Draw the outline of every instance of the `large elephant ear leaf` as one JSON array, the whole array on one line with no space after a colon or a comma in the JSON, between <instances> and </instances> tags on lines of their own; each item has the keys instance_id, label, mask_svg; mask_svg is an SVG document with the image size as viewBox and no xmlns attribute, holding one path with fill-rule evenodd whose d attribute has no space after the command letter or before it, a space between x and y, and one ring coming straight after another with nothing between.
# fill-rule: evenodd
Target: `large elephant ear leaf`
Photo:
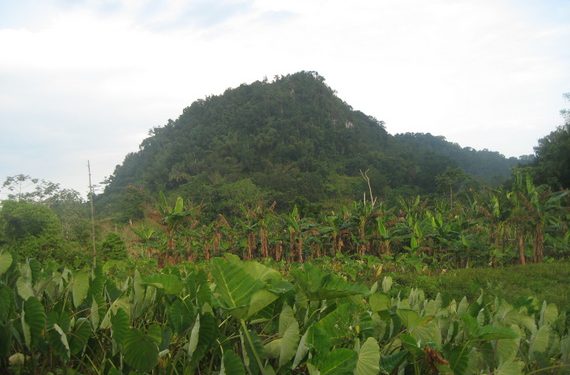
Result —
<instances>
[{"instance_id":1,"label":"large elephant ear leaf","mask_svg":"<svg viewBox=\"0 0 570 375\"><path fill-rule=\"evenodd\" d=\"M119 308L116 313L116 314L111 317L111 322L112 336L116 344L120 346L122 345L129 332L129 324L130 326L129 318L126 312L121 308Z\"/></svg>"},{"instance_id":2,"label":"large elephant ear leaf","mask_svg":"<svg viewBox=\"0 0 570 375\"><path fill-rule=\"evenodd\" d=\"M524 366L524 363L520 361L507 361L500 364L500 365L496 370L494 373L497 375L521 375L523 374L522 370Z\"/></svg>"},{"instance_id":3,"label":"large elephant ear leaf","mask_svg":"<svg viewBox=\"0 0 570 375\"><path fill-rule=\"evenodd\" d=\"M5 252L0 254L0 276L6 272L10 267L12 263L13 259L11 254L7 252Z\"/></svg>"},{"instance_id":4,"label":"large elephant ear leaf","mask_svg":"<svg viewBox=\"0 0 570 375\"><path fill-rule=\"evenodd\" d=\"M216 284L216 289L219 294L224 307L229 310L234 317L238 319L243 319L248 313L248 308L252 295L264 287L263 283L255 279L243 269L242 263L231 258L224 259L222 258L213 258L211 265L211 272Z\"/></svg>"},{"instance_id":5,"label":"large elephant ear leaf","mask_svg":"<svg viewBox=\"0 0 570 375\"><path fill-rule=\"evenodd\" d=\"M357 360L357 354L353 350L341 348L342 349L336 349L332 351L322 359L318 361L317 365L320 375L344 375L353 374Z\"/></svg>"},{"instance_id":6,"label":"large elephant ear leaf","mask_svg":"<svg viewBox=\"0 0 570 375\"><path fill-rule=\"evenodd\" d=\"M69 338L69 343L71 354L74 355L79 353L84 350L92 333L91 326L87 318L78 318L75 324Z\"/></svg>"},{"instance_id":7,"label":"large elephant ear leaf","mask_svg":"<svg viewBox=\"0 0 570 375\"><path fill-rule=\"evenodd\" d=\"M245 371L242 363L240 358L232 351L225 351L223 355L221 368L220 375L245 375Z\"/></svg>"},{"instance_id":8,"label":"large elephant ear leaf","mask_svg":"<svg viewBox=\"0 0 570 375\"><path fill-rule=\"evenodd\" d=\"M0 325L7 321L10 315L10 312L12 308L12 290L8 287L4 285L0 284Z\"/></svg>"},{"instance_id":9,"label":"large elephant ear leaf","mask_svg":"<svg viewBox=\"0 0 570 375\"><path fill-rule=\"evenodd\" d=\"M369 337L365 342L360 349L357 362L356 367L354 374L357 375L377 375L380 370L380 350L378 342L375 338Z\"/></svg>"},{"instance_id":10,"label":"large elephant ear leaf","mask_svg":"<svg viewBox=\"0 0 570 375\"><path fill-rule=\"evenodd\" d=\"M187 329L191 327L193 321L196 315L194 309L190 303L186 300L177 299L168 307L167 311L168 323L175 333L180 335L184 333Z\"/></svg>"},{"instance_id":11,"label":"large elephant ear leaf","mask_svg":"<svg viewBox=\"0 0 570 375\"><path fill-rule=\"evenodd\" d=\"M81 305L87 296L89 289L89 275L86 271L82 271L74 274L73 278L72 295L73 299L73 303L76 308Z\"/></svg>"},{"instance_id":12,"label":"large elephant ear leaf","mask_svg":"<svg viewBox=\"0 0 570 375\"><path fill-rule=\"evenodd\" d=\"M197 340L192 349L191 358L191 365L194 366L198 364L215 342L218 337L218 327L215 319L212 314L207 313L197 316L195 325L193 327L191 335L197 335ZM190 340L193 340L191 336Z\"/></svg>"},{"instance_id":13,"label":"large elephant ear leaf","mask_svg":"<svg viewBox=\"0 0 570 375\"><path fill-rule=\"evenodd\" d=\"M279 324L279 334L282 339L280 347L279 360L279 366L281 367L291 360L295 355L297 351L299 340L300 340L299 325L294 316L293 310L289 306L285 304L280 315Z\"/></svg>"},{"instance_id":14,"label":"large elephant ear leaf","mask_svg":"<svg viewBox=\"0 0 570 375\"><path fill-rule=\"evenodd\" d=\"M123 352L125 361L129 366L138 371L145 372L150 372L158 363L158 356L159 352L158 347L155 341L152 337L146 335L138 329L132 328L127 333L123 341Z\"/></svg>"},{"instance_id":15,"label":"large elephant ear leaf","mask_svg":"<svg viewBox=\"0 0 570 375\"><path fill-rule=\"evenodd\" d=\"M341 298L356 295L363 295L369 292L368 288L362 285L352 284L346 281L340 277L329 272L324 271L317 267L307 263L302 268L294 269L291 273L299 287L306 295L309 300L319 300Z\"/></svg>"},{"instance_id":16,"label":"large elephant ear leaf","mask_svg":"<svg viewBox=\"0 0 570 375\"><path fill-rule=\"evenodd\" d=\"M46 324L46 315L43 306L36 297L31 297L23 302L22 324L23 328L25 341L29 348L40 340Z\"/></svg>"},{"instance_id":17,"label":"large elephant ear leaf","mask_svg":"<svg viewBox=\"0 0 570 375\"><path fill-rule=\"evenodd\" d=\"M254 331L248 329L242 320L240 333L244 347L244 361L250 374L255 374L264 373L264 365L263 365L266 355L263 345L261 341Z\"/></svg>"}]
</instances>

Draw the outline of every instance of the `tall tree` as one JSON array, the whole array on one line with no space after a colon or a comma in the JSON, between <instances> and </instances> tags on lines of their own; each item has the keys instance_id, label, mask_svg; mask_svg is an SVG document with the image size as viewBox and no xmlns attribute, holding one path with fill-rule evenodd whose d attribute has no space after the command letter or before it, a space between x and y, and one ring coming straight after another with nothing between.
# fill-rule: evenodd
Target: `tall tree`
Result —
<instances>
[{"instance_id":1,"label":"tall tree","mask_svg":"<svg viewBox=\"0 0 570 375\"><path fill-rule=\"evenodd\" d=\"M536 178L537 183L543 184L547 184L556 190L570 188L570 109L561 110L561 113L564 118L565 123L545 137L540 139L536 148L535 146L536 161L533 168ZM570 102L570 92L564 95Z\"/></svg>"}]
</instances>

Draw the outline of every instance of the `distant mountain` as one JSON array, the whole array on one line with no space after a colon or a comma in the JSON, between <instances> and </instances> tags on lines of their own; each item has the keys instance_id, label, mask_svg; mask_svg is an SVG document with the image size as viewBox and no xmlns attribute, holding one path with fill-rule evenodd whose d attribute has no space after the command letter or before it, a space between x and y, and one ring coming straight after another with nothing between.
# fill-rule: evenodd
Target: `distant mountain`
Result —
<instances>
[{"instance_id":1,"label":"distant mountain","mask_svg":"<svg viewBox=\"0 0 570 375\"><path fill-rule=\"evenodd\" d=\"M324 83L324 78L313 72L300 72L278 78L274 82L260 81L226 90L223 94L196 101L186 108L176 121L169 120L165 126L152 129L150 136L141 143L138 152L128 154L122 165L117 166L100 201L107 202L119 199L127 189L153 195L161 191L185 196L214 210L227 211L240 202L262 198L277 203L278 208L286 209L295 204L302 206L318 205L333 206L345 200L359 199L366 187L359 171L367 171L375 194L389 195L396 191L430 193L436 190L436 177L450 168L459 167L467 173L496 184L507 178L516 159L507 159L498 153L464 148L428 134L408 134L392 136L387 133L383 122L352 108L335 95L334 91Z\"/></svg>"},{"instance_id":2,"label":"distant mountain","mask_svg":"<svg viewBox=\"0 0 570 375\"><path fill-rule=\"evenodd\" d=\"M465 172L480 179L488 184L495 185L504 182L506 178L510 176L512 168L521 163L523 160L514 157L508 158L495 151L483 150L476 150L470 147L462 147L458 144L449 142L442 136L434 136L428 133L405 133L405 134L395 134L395 141L399 144L399 148L403 150L407 153L411 153L419 149L423 152L433 153L450 159L461 169Z\"/></svg>"}]
</instances>

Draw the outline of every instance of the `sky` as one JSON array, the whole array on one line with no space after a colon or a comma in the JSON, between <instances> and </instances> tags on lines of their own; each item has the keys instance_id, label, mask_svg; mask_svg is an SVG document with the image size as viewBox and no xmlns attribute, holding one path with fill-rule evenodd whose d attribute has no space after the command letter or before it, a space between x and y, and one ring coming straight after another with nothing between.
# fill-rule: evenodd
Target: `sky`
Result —
<instances>
[{"instance_id":1,"label":"sky","mask_svg":"<svg viewBox=\"0 0 570 375\"><path fill-rule=\"evenodd\" d=\"M0 0L0 184L8 176L23 174L55 182L85 194L88 189L87 161L90 160L94 182L102 182L130 151L135 153L150 129L177 118L191 102L242 84L304 70L318 72L343 100L354 108L385 122L389 133L422 132L440 135L463 146L498 151L507 156L530 155L539 140L563 123L559 111L570 106L561 95L570 90L570 0L283 0L17 0Z\"/></svg>"}]
</instances>

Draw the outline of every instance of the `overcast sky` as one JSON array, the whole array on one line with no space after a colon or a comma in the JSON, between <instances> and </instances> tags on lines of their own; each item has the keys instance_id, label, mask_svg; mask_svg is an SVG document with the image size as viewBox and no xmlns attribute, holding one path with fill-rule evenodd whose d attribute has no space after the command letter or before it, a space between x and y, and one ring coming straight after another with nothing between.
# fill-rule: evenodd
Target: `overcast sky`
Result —
<instances>
[{"instance_id":1,"label":"overcast sky","mask_svg":"<svg viewBox=\"0 0 570 375\"><path fill-rule=\"evenodd\" d=\"M87 159L91 160L94 180L100 183L129 152L135 152L149 130L179 116L194 100L263 78L305 70L317 71L343 100L359 110L386 122L388 132L429 132L465 146L495 150L512 157L532 153L537 141L561 124L560 109L570 106L561 95L570 90L570 0L372 0L368 1L254 0L203 0L199 1L155 0L0 0L0 183L8 176L22 173L52 181L85 193L87 189Z\"/></svg>"}]
</instances>

